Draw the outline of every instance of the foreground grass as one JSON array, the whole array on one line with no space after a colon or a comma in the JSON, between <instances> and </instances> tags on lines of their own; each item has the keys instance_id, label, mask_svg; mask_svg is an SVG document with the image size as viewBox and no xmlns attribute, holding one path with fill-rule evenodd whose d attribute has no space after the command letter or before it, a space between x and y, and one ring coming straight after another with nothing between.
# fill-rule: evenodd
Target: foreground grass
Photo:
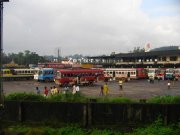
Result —
<instances>
[{"instance_id":1,"label":"foreground grass","mask_svg":"<svg viewBox=\"0 0 180 135\"><path fill-rule=\"evenodd\" d=\"M180 124L167 126L163 126L161 120L157 120L157 121L153 123L153 124L143 128L139 128L135 129L129 133L128 132L124 132L116 129L117 130L107 129L102 130L96 129L84 129L77 126L69 126L60 128L42 127L37 127L19 126L14 126L6 128L5 131L7 133L17 133L23 135L179 135L180 133Z\"/></svg>"}]
</instances>

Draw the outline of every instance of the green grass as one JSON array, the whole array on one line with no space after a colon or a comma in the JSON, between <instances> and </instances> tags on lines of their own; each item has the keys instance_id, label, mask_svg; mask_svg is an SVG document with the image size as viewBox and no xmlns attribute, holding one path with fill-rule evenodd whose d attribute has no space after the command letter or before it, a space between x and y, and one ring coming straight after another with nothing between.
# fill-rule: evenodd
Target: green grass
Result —
<instances>
[{"instance_id":1,"label":"green grass","mask_svg":"<svg viewBox=\"0 0 180 135\"><path fill-rule=\"evenodd\" d=\"M44 96L32 93L27 93L23 92L25 93L14 93L10 94L7 96L5 96L5 100L14 100L29 101L45 101L46 99Z\"/></svg>"},{"instance_id":2,"label":"green grass","mask_svg":"<svg viewBox=\"0 0 180 135\"><path fill-rule=\"evenodd\" d=\"M108 103L135 103L136 101L129 98L123 97L114 97L116 98L110 97L102 97L100 98L96 98L97 102Z\"/></svg>"},{"instance_id":3,"label":"green grass","mask_svg":"<svg viewBox=\"0 0 180 135\"><path fill-rule=\"evenodd\" d=\"M175 103L180 103L180 96L157 96L159 97L154 97L147 100L148 103L170 103L168 104Z\"/></svg>"},{"instance_id":4,"label":"green grass","mask_svg":"<svg viewBox=\"0 0 180 135\"><path fill-rule=\"evenodd\" d=\"M102 129L104 130L96 129L87 129L81 128L77 126L68 126L59 128L45 127L33 127L18 125L20 126L10 126L12 127L5 128L5 132L10 134L11 133L15 133L23 135L179 135L180 133L180 123L176 125L163 126L162 122L163 121L159 119L152 124L148 126L141 128L137 128L130 132L126 132L116 129L117 130L107 129Z\"/></svg>"},{"instance_id":5,"label":"green grass","mask_svg":"<svg viewBox=\"0 0 180 135\"><path fill-rule=\"evenodd\" d=\"M129 99L131 98L121 97L104 97L90 98L86 97L80 93L77 93L73 95L72 93L60 94L55 95L47 97L45 97L42 95L40 95L32 93L13 93L6 96L5 95L5 100L9 100L24 101L39 101L56 102L87 102L91 100L89 99L93 99L94 102L107 103L137 103L137 100ZM180 103L180 96L160 96L158 97L154 97L146 100L148 101L145 102L150 103L170 103L168 104L175 103Z\"/></svg>"}]
</instances>

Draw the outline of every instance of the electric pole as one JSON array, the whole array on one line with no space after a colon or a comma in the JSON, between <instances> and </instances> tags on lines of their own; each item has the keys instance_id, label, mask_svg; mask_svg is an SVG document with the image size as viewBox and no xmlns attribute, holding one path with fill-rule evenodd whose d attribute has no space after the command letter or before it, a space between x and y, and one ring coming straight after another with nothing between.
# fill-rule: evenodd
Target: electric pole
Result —
<instances>
[{"instance_id":1,"label":"electric pole","mask_svg":"<svg viewBox=\"0 0 180 135\"><path fill-rule=\"evenodd\" d=\"M2 126L1 118L2 120L2 115L4 114L2 114L4 110L4 102L3 87L3 78L2 69L2 65L3 49L3 2L9 2L9 0L0 0L0 124L1 122L0 127L0 135L4 134L3 133L1 129L2 129L1 124Z\"/></svg>"}]
</instances>

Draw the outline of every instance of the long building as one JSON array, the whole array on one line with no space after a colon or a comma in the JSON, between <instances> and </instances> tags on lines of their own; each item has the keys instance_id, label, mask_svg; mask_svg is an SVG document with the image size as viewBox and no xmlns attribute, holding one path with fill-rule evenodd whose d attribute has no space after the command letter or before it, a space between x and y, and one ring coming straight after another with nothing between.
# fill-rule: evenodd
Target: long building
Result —
<instances>
[{"instance_id":1,"label":"long building","mask_svg":"<svg viewBox=\"0 0 180 135\"><path fill-rule=\"evenodd\" d=\"M171 46L167 47L163 47L154 49L148 52L129 53L123 53L115 54L107 56L100 56L88 57L88 63L103 65L103 67L126 67L130 67L134 68L135 67L154 68L166 67L167 68L180 68L180 46Z\"/></svg>"}]
</instances>

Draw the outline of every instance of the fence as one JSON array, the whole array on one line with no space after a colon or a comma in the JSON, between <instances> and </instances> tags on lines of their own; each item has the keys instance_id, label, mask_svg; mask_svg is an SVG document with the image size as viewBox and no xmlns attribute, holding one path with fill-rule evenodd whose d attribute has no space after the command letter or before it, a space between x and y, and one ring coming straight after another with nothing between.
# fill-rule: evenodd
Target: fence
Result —
<instances>
[{"instance_id":1,"label":"fence","mask_svg":"<svg viewBox=\"0 0 180 135\"><path fill-rule=\"evenodd\" d=\"M124 125L128 126L137 125L141 125L151 123L156 120L160 115L165 125L172 123L176 123L180 121L180 104L159 104L137 103L132 104L118 103L78 103L56 102L30 102L25 101L21 102L15 101L5 101L5 105L3 121L24 122L31 122L35 123L44 122L53 123L70 124L75 123L73 124L78 124L84 126L120 126Z\"/></svg>"}]
</instances>

